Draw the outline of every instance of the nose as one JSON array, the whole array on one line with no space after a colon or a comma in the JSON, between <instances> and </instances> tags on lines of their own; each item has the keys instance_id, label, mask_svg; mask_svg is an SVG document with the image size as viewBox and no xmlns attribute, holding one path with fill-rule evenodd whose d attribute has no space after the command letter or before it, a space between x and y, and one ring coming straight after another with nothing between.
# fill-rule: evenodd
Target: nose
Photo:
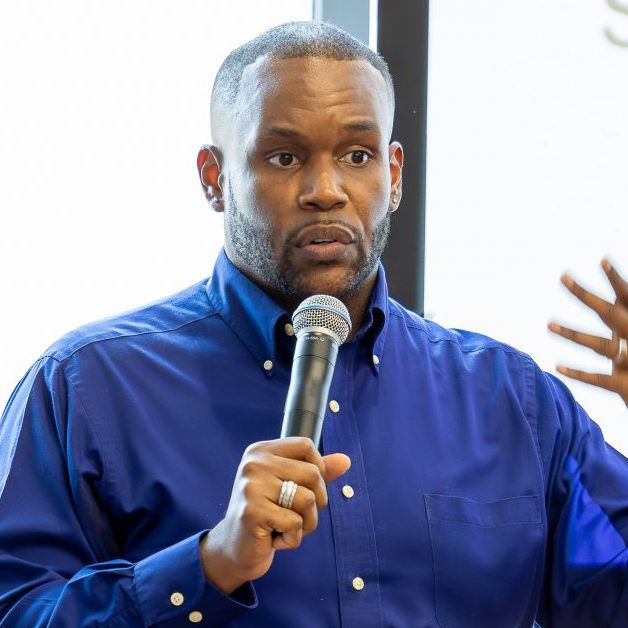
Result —
<instances>
[{"instance_id":1,"label":"nose","mask_svg":"<svg viewBox=\"0 0 628 628\"><path fill-rule=\"evenodd\" d=\"M326 161L321 159L312 162L304 168L301 191L299 195L299 205L303 210L325 211L342 208L348 201L348 196L343 188L341 177L332 160Z\"/></svg>"}]
</instances>

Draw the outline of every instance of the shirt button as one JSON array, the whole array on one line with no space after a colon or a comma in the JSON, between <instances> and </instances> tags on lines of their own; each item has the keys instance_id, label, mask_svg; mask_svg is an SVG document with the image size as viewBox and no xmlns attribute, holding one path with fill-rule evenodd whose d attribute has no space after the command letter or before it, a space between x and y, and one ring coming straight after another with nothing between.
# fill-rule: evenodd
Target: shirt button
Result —
<instances>
[{"instance_id":1,"label":"shirt button","mask_svg":"<svg viewBox=\"0 0 628 628\"><path fill-rule=\"evenodd\" d=\"M270 360L266 360L263 364L263 368L267 371L268 371L272 370L273 366L273 362Z\"/></svg>"},{"instance_id":2,"label":"shirt button","mask_svg":"<svg viewBox=\"0 0 628 628\"><path fill-rule=\"evenodd\" d=\"M170 599L171 604L175 606L180 606L184 603L184 599L185 599L182 593L178 592L175 592L171 594Z\"/></svg>"},{"instance_id":3,"label":"shirt button","mask_svg":"<svg viewBox=\"0 0 628 628\"><path fill-rule=\"evenodd\" d=\"M340 408L339 403L335 400L331 400L329 403L329 407L331 411L335 413L339 412Z\"/></svg>"},{"instance_id":4,"label":"shirt button","mask_svg":"<svg viewBox=\"0 0 628 628\"><path fill-rule=\"evenodd\" d=\"M293 336L294 334L294 329L292 324L288 323L287 322L284 326L285 333L289 336Z\"/></svg>"},{"instance_id":5,"label":"shirt button","mask_svg":"<svg viewBox=\"0 0 628 628\"><path fill-rule=\"evenodd\" d=\"M359 591L363 590L365 584L362 578L359 577L355 577L352 582L352 587L353 585L354 590Z\"/></svg>"},{"instance_id":6,"label":"shirt button","mask_svg":"<svg viewBox=\"0 0 628 628\"><path fill-rule=\"evenodd\" d=\"M201 612L197 611L193 611L189 614L188 618L190 622L194 623L198 623L202 621L203 620L203 616Z\"/></svg>"},{"instance_id":7,"label":"shirt button","mask_svg":"<svg viewBox=\"0 0 628 628\"><path fill-rule=\"evenodd\" d=\"M372 358L374 366L375 365L379 365L380 361L379 357L375 354L373 354Z\"/></svg>"},{"instance_id":8,"label":"shirt button","mask_svg":"<svg viewBox=\"0 0 628 628\"><path fill-rule=\"evenodd\" d=\"M351 499L354 495L354 489L349 485L344 485L341 490L343 495L348 499Z\"/></svg>"}]
</instances>

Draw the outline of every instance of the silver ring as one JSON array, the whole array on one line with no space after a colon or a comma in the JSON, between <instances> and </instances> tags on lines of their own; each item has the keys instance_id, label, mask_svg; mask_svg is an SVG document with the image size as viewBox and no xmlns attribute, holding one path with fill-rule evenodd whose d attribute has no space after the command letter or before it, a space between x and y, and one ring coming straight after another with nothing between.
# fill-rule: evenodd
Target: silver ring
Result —
<instances>
[{"instance_id":1,"label":"silver ring","mask_svg":"<svg viewBox=\"0 0 628 628\"><path fill-rule=\"evenodd\" d=\"M278 501L278 505L281 507L291 509L298 486L295 482L291 481L285 480L282 484L279 495Z\"/></svg>"},{"instance_id":2,"label":"silver ring","mask_svg":"<svg viewBox=\"0 0 628 628\"><path fill-rule=\"evenodd\" d=\"M626 338L621 337L617 340L619 340L619 346L618 351L615 357L615 361L619 364L621 364L625 361L628 356L628 342Z\"/></svg>"}]
</instances>

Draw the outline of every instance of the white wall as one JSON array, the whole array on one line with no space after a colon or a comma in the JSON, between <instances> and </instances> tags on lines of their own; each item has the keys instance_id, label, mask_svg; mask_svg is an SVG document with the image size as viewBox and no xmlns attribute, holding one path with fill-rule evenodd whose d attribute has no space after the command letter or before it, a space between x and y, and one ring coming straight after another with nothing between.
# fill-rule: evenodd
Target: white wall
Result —
<instances>
[{"instance_id":1,"label":"white wall","mask_svg":"<svg viewBox=\"0 0 628 628\"><path fill-rule=\"evenodd\" d=\"M168 1L164 0L14 0L0 5L0 406L30 363L57 337L78 325L166 295L209 274L222 240L222 219L206 209L195 170L196 149L209 138L208 104L211 82L220 61L231 48L277 22L311 18L311 0ZM602 33L605 27L628 40L628 18L611 10L604 1L437 0L431 3L426 308L441 323L482 331L524 349L550 371L558 358L587 367L606 366L603 361L549 337L544 325L551 316L591 329L602 329L558 284L558 275L567 267L598 291L608 293L596 263L606 253L628 274L628 114L628 50L611 45ZM628 450L628 411L613 395L569 383L578 398L603 426L608 439L624 451Z\"/></svg>"},{"instance_id":2,"label":"white wall","mask_svg":"<svg viewBox=\"0 0 628 628\"><path fill-rule=\"evenodd\" d=\"M212 79L221 61L231 49L274 24L293 19L311 19L311 0L184 0L15 0L0 3L0 355L0 406L4 404L15 384L38 355L60 335L83 323L130 308L178 290L210 274L216 254L222 242L222 219L206 206L194 166L198 148L210 139L208 106Z\"/></svg>"},{"instance_id":3,"label":"white wall","mask_svg":"<svg viewBox=\"0 0 628 628\"><path fill-rule=\"evenodd\" d=\"M611 293L598 263L607 254L628 277L628 49L611 44L604 35L605 28L628 41L628 16L612 10L604 0L577 2L570 0L438 0L431 3L429 66L426 278L426 312L442 324L484 332L530 353L544 369L552 371L558 361L591 370L609 371L608 361L586 350L575 348L546 332L546 322L554 317L575 327L603 333L604 327L559 285L559 274L568 269L587 286L608 298ZM628 409L615 395L566 379L576 397L603 428L608 441L628 454Z\"/></svg>"}]
</instances>

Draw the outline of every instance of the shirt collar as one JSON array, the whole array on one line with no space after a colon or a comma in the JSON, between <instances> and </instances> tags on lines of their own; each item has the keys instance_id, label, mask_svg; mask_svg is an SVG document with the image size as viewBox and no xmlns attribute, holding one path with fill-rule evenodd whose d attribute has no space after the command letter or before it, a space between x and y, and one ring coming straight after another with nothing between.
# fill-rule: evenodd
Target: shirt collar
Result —
<instances>
[{"instance_id":1,"label":"shirt collar","mask_svg":"<svg viewBox=\"0 0 628 628\"><path fill-rule=\"evenodd\" d=\"M205 289L210 303L249 350L259 365L270 377L277 358L277 334L285 334L284 325L290 321L290 315L267 294L243 274L228 258L223 248L218 256L211 279L207 282ZM376 282L362 328L352 342L368 342L373 355L381 355L386 333L388 314L388 295L384 270L380 262ZM375 358L373 365L376 372L380 369Z\"/></svg>"}]
</instances>

